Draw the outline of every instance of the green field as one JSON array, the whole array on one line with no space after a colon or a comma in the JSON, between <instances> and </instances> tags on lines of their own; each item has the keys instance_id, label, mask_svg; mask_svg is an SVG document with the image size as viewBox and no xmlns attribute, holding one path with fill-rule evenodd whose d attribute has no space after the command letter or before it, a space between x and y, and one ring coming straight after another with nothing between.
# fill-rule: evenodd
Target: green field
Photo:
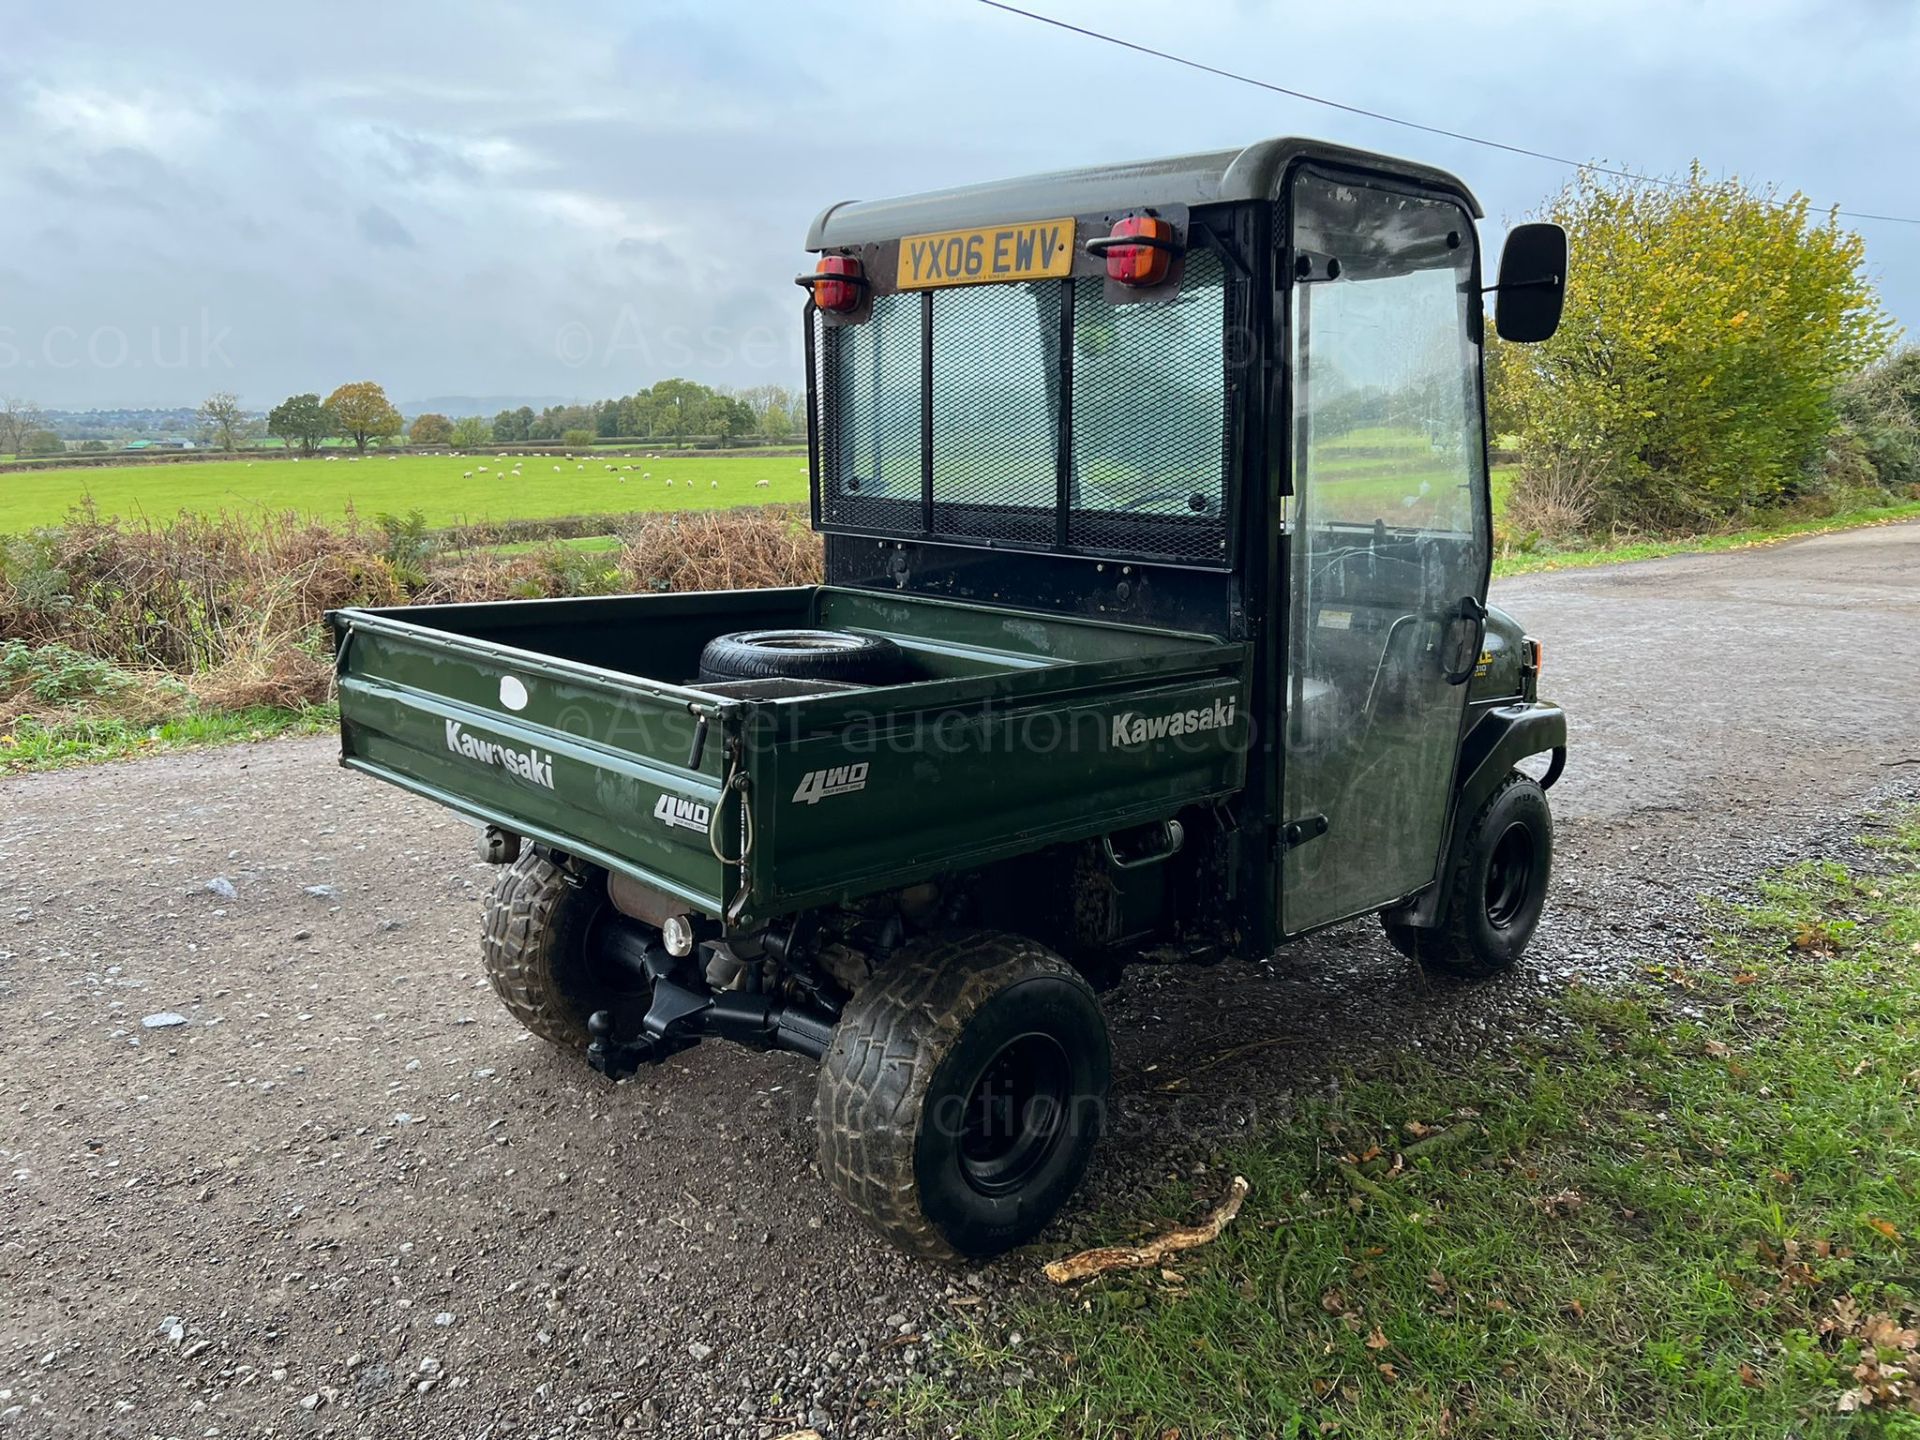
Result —
<instances>
[{"instance_id":1,"label":"green field","mask_svg":"<svg viewBox=\"0 0 1920 1440\"><path fill-rule=\"evenodd\" d=\"M218 461L44 470L0 474L0 534L59 522L70 508L90 497L102 515L170 518L181 511L289 510L334 519L353 509L363 517L420 510L432 526L481 521L805 501L808 492L805 456L750 453L649 457L637 450L631 456L599 451L567 461L559 451L546 457L414 455Z\"/></svg>"}]
</instances>

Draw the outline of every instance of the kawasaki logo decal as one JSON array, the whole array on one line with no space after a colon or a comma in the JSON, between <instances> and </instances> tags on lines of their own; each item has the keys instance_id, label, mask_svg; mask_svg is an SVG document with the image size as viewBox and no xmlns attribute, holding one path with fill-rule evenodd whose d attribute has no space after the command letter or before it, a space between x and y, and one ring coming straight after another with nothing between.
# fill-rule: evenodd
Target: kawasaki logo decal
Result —
<instances>
[{"instance_id":1,"label":"kawasaki logo decal","mask_svg":"<svg viewBox=\"0 0 1920 1440\"><path fill-rule=\"evenodd\" d=\"M683 828L705 833L710 829L711 811L707 804L663 793L652 810L654 818L669 828Z\"/></svg>"},{"instance_id":2,"label":"kawasaki logo decal","mask_svg":"<svg viewBox=\"0 0 1920 1440\"><path fill-rule=\"evenodd\" d=\"M448 750L479 762L498 766L524 779L549 789L554 789L553 757L534 748L523 751L496 742L483 740L464 731L460 721L446 720L445 725L445 742Z\"/></svg>"},{"instance_id":3,"label":"kawasaki logo decal","mask_svg":"<svg viewBox=\"0 0 1920 1440\"><path fill-rule=\"evenodd\" d=\"M1110 742L1115 747L1138 745L1166 738L1226 729L1234 723L1237 701L1232 698L1221 698L1209 706L1149 717L1130 711L1115 714L1111 720Z\"/></svg>"},{"instance_id":4,"label":"kawasaki logo decal","mask_svg":"<svg viewBox=\"0 0 1920 1440\"><path fill-rule=\"evenodd\" d=\"M861 790L865 785L869 767L867 761L855 764L808 772L802 779L792 797L794 803L813 805L826 798Z\"/></svg>"}]
</instances>

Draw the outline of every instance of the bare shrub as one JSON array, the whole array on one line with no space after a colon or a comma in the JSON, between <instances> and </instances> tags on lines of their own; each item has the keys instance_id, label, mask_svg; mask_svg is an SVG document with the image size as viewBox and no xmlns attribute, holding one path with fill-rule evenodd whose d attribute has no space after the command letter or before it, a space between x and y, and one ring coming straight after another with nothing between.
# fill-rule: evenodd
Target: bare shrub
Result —
<instances>
[{"instance_id":1,"label":"bare shrub","mask_svg":"<svg viewBox=\"0 0 1920 1440\"><path fill-rule=\"evenodd\" d=\"M1504 528L1516 535L1562 543L1589 535L1599 510L1602 488L1601 466L1595 460L1567 455L1529 456L1508 494L1503 515Z\"/></svg>"}]
</instances>

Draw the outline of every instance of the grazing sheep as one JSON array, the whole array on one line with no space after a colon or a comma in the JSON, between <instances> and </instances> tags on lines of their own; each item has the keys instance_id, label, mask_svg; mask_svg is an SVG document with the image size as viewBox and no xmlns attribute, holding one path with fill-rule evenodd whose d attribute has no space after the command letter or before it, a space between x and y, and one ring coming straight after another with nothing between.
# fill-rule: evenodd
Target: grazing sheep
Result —
<instances>
[{"instance_id":1,"label":"grazing sheep","mask_svg":"<svg viewBox=\"0 0 1920 1440\"><path fill-rule=\"evenodd\" d=\"M718 484L717 480L710 480L710 488L718 488Z\"/></svg>"},{"instance_id":2,"label":"grazing sheep","mask_svg":"<svg viewBox=\"0 0 1920 1440\"><path fill-rule=\"evenodd\" d=\"M463 478L473 478L474 473L471 469L463 472Z\"/></svg>"},{"instance_id":3,"label":"grazing sheep","mask_svg":"<svg viewBox=\"0 0 1920 1440\"><path fill-rule=\"evenodd\" d=\"M562 469L561 465L554 465L552 468L555 473L561 473Z\"/></svg>"},{"instance_id":4,"label":"grazing sheep","mask_svg":"<svg viewBox=\"0 0 1920 1440\"><path fill-rule=\"evenodd\" d=\"M643 472L642 477L644 479L651 479L651 472Z\"/></svg>"},{"instance_id":5,"label":"grazing sheep","mask_svg":"<svg viewBox=\"0 0 1920 1440\"><path fill-rule=\"evenodd\" d=\"M668 478L665 483L668 488L670 488L674 485L674 481L670 478Z\"/></svg>"},{"instance_id":6,"label":"grazing sheep","mask_svg":"<svg viewBox=\"0 0 1920 1440\"><path fill-rule=\"evenodd\" d=\"M487 473L489 467L482 465L477 467L478 471L481 473Z\"/></svg>"},{"instance_id":7,"label":"grazing sheep","mask_svg":"<svg viewBox=\"0 0 1920 1440\"><path fill-rule=\"evenodd\" d=\"M766 479L762 479L756 482L756 488L768 488L770 484L770 481Z\"/></svg>"}]
</instances>

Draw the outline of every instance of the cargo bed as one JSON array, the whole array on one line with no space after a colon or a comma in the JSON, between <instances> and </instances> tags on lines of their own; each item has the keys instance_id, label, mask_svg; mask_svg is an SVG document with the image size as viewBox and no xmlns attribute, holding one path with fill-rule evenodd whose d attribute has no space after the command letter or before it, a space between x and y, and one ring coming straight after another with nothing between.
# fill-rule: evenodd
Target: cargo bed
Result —
<instances>
[{"instance_id":1,"label":"cargo bed","mask_svg":"<svg viewBox=\"0 0 1920 1440\"><path fill-rule=\"evenodd\" d=\"M335 611L344 763L507 830L632 877L692 909L739 925L1161 818L1242 786L1248 730L1243 646L1205 636L855 589L806 588ZM700 649L717 633L765 627L831 628L890 637L909 657L911 677L902 683L862 687L786 681L696 682Z\"/></svg>"}]
</instances>

